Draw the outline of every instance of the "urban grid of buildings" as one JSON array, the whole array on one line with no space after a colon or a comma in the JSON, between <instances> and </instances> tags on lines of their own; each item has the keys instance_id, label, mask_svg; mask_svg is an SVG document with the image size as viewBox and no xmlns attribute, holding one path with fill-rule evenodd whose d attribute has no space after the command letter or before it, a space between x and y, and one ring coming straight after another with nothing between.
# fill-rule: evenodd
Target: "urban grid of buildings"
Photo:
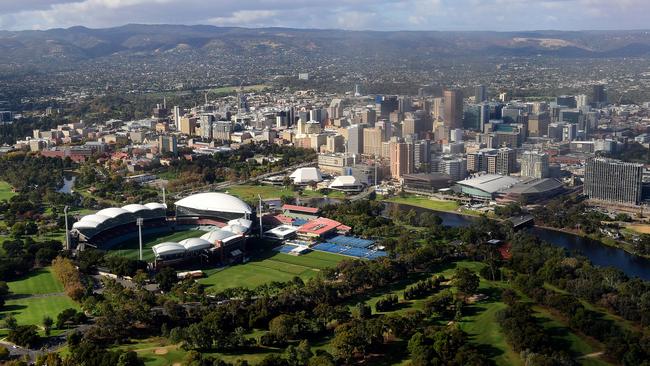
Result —
<instances>
[{"instance_id":1,"label":"urban grid of buildings","mask_svg":"<svg viewBox=\"0 0 650 366\"><path fill-rule=\"evenodd\" d=\"M145 172L152 163L166 164L172 159L184 158L178 151L190 149L193 154L212 154L255 142L291 145L318 151L319 180L330 181L338 177L352 177L338 180L344 187L347 182L357 190L372 186L375 190L394 189L486 202L511 201L526 203L548 199L563 193L582 192L592 200L604 204L639 206L648 199L645 166L601 157L611 155L630 143L650 144L648 105L617 105L608 102L605 85L594 85L588 94L558 96L549 101L524 102L482 85L476 86L473 95L466 95L460 90L450 89L437 96L430 95L422 88L417 95L365 95L358 85L349 93L338 95L308 90L293 92L244 92L242 88L237 94L216 99L195 107L169 106L164 100L152 110L151 118L132 121L110 120L98 125L88 126L82 122L63 125L49 131L34 130L31 136L11 147L2 147L0 154L17 148L38 151L43 155L83 161L99 154L108 154L114 159L124 160L130 173ZM3 123L12 123L12 112L0 112ZM635 136L618 134L621 129L639 131Z\"/></svg>"}]
</instances>

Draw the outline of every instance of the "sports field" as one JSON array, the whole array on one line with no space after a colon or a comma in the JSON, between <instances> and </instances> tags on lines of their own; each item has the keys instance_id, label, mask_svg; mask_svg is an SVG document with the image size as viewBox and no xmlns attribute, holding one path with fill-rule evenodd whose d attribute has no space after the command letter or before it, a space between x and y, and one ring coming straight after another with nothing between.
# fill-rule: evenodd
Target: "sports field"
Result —
<instances>
[{"instance_id":1,"label":"sports field","mask_svg":"<svg viewBox=\"0 0 650 366\"><path fill-rule=\"evenodd\" d=\"M626 226L626 228L641 234L650 234L650 224L631 224Z\"/></svg>"},{"instance_id":2,"label":"sports field","mask_svg":"<svg viewBox=\"0 0 650 366\"><path fill-rule=\"evenodd\" d=\"M4 200L8 200L14 196L17 194L12 191L12 186L8 183L4 181L0 181L0 201Z\"/></svg>"},{"instance_id":3,"label":"sports field","mask_svg":"<svg viewBox=\"0 0 650 366\"><path fill-rule=\"evenodd\" d=\"M172 234L166 233L147 237L143 237L143 260L147 261L151 261L155 258L151 249L154 245L166 242L178 242L187 238L198 237L206 233L204 231L194 230L189 230L187 231L182 231L171 233ZM109 251L111 255L117 255L133 259L139 259L139 242L137 238L135 238L119 245Z\"/></svg>"},{"instance_id":4,"label":"sports field","mask_svg":"<svg viewBox=\"0 0 650 366\"><path fill-rule=\"evenodd\" d=\"M63 310L69 308L79 309L78 305L63 293L63 287L53 275L50 268L46 268L37 270L24 277L8 283L11 293L0 313L2 317L11 314L15 317L20 325L33 324L40 326L45 316L48 316L54 319Z\"/></svg>"},{"instance_id":5,"label":"sports field","mask_svg":"<svg viewBox=\"0 0 650 366\"><path fill-rule=\"evenodd\" d=\"M252 260L247 263L235 265L220 270L206 271L208 277L198 281L202 284L208 286L207 290L211 292L217 292L228 288L239 287L254 288L262 284L278 281L288 281L297 276L305 280L314 277L322 269L335 266L339 262L347 258L346 257L334 254L314 251L300 256L294 256L283 253L272 252L265 256Z\"/></svg>"}]
</instances>

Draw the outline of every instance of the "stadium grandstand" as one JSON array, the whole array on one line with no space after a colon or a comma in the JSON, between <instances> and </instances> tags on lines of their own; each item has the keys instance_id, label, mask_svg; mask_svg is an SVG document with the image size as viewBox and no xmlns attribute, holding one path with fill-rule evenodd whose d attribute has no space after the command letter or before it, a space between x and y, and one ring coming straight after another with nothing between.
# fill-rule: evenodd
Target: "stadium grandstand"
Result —
<instances>
[{"instance_id":1,"label":"stadium grandstand","mask_svg":"<svg viewBox=\"0 0 650 366\"><path fill-rule=\"evenodd\" d=\"M200 193L183 198L176 202L176 216L167 217L167 206L161 203L133 204L120 207L107 208L90 215L85 216L73 225L71 232L82 250L85 244L102 249L109 249L118 244L138 238L138 228L136 223L139 218L143 218L142 229L143 236L182 230L196 229L207 231L199 238L192 238L177 242L167 242L155 245L152 249L155 257L155 265L164 264L173 264L190 260L196 261L197 256L207 261L228 263L242 259L245 252L246 240L254 222L254 213L250 206L238 198L224 193Z\"/></svg>"},{"instance_id":2,"label":"stadium grandstand","mask_svg":"<svg viewBox=\"0 0 650 366\"><path fill-rule=\"evenodd\" d=\"M94 214L84 216L72 226L71 236L79 242L104 249L111 248L109 247L118 242L115 239L132 236L136 238L137 232L136 219L143 218L142 230L153 233L166 230L167 224L166 205L161 203L148 203L144 205L138 204L132 204L124 206L120 208L114 207L103 209Z\"/></svg>"}]
</instances>

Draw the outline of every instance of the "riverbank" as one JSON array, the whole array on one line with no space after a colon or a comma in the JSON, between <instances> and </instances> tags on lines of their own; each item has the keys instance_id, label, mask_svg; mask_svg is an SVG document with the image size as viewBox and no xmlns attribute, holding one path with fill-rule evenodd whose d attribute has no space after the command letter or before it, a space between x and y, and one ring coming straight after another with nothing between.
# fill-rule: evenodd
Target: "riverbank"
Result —
<instances>
[{"instance_id":1,"label":"riverbank","mask_svg":"<svg viewBox=\"0 0 650 366\"><path fill-rule=\"evenodd\" d=\"M650 255L645 255L634 252L630 243L620 241L613 239L606 241L599 237L592 235L588 234L581 230L570 229L566 228L558 228L539 224L535 224L535 227L577 236L595 241L605 246L622 250L630 254L641 258L650 259Z\"/></svg>"}]
</instances>

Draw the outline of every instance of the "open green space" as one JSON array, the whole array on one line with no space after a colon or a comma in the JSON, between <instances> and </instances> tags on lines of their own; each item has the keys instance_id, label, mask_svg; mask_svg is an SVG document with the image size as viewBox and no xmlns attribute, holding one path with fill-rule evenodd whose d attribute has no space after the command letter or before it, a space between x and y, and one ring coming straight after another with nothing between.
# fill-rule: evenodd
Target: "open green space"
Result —
<instances>
[{"instance_id":1,"label":"open green space","mask_svg":"<svg viewBox=\"0 0 650 366\"><path fill-rule=\"evenodd\" d=\"M8 183L4 181L0 181L0 201L4 200L8 200L12 198L12 197L16 195L17 194L13 192L13 187Z\"/></svg>"},{"instance_id":2,"label":"open green space","mask_svg":"<svg viewBox=\"0 0 650 366\"><path fill-rule=\"evenodd\" d=\"M54 277L50 267L45 268L36 269L24 277L14 281L8 282L8 285L11 293L15 295L35 295L44 294L59 293L64 291L62 284Z\"/></svg>"},{"instance_id":3,"label":"open green space","mask_svg":"<svg viewBox=\"0 0 650 366\"><path fill-rule=\"evenodd\" d=\"M236 286L253 287L271 280L287 280L297 275L303 278L311 278L310 271L333 265L343 257L326 253L312 252L306 255L297 257L281 253L259 258L248 263L213 272L200 282L211 286L211 291ZM496 313L507 306L500 299L500 291L511 286L505 282L489 281L481 278L479 289L479 293L486 294L487 298L468 305L459 324L475 344L498 365L524 365L519 355L509 345L496 320ZM565 320L542 307L534 306L534 314L550 334L566 342L568 350L581 365L590 366L609 365L598 357L598 352L602 351L602 345L583 335L574 332L566 326ZM392 312L401 313L414 310L421 310L426 299L405 300L403 294L406 288L417 281L435 275L443 275L447 279L451 279L456 269L460 267L469 268L478 272L484 264L468 261L443 264L435 272L414 274L407 279L375 292L349 301L351 307L358 301L364 301L374 309L376 301L388 294L397 294L401 305ZM147 366L171 366L182 361L186 353L176 345L169 343L165 338L139 340L120 348L134 350L144 359ZM284 350L267 347L253 347L233 354L225 353L206 353L221 357L224 361L233 362L239 359L246 360L253 365L259 363L267 354L280 353ZM387 355L379 364L386 365L404 365L409 364L406 341L398 339L386 345ZM330 337L312 342L312 350L323 349L331 352ZM252 338L258 338L265 330L257 330L247 334Z\"/></svg>"},{"instance_id":4,"label":"open green space","mask_svg":"<svg viewBox=\"0 0 650 366\"><path fill-rule=\"evenodd\" d=\"M189 230L170 233L165 233L147 236L143 236L143 260L147 261L151 261L154 259L154 255L151 249L154 245L166 242L177 242L189 238L198 237L206 233L204 231L196 230ZM119 245L110 250L110 254L121 256L131 259L139 259L139 242L138 238L134 238Z\"/></svg>"},{"instance_id":5,"label":"open green space","mask_svg":"<svg viewBox=\"0 0 650 366\"><path fill-rule=\"evenodd\" d=\"M198 281L202 284L208 286L207 290L216 292L235 287L255 288L260 285L276 281L282 282L291 280L296 276L306 280L315 276L321 269L334 266L346 257L339 255L314 251L300 256L294 256L287 254L274 252L255 258L244 264L240 264L217 270L207 271L208 277Z\"/></svg>"},{"instance_id":6,"label":"open green space","mask_svg":"<svg viewBox=\"0 0 650 366\"><path fill-rule=\"evenodd\" d=\"M5 304L1 309L0 314L3 318L11 313L21 325L30 324L41 325L44 317L49 316L55 319L60 312L68 308L72 308L79 309L79 306L72 300L62 293L63 287L54 276L50 267L36 270L23 277L7 283L11 292L10 297L6 300Z\"/></svg>"},{"instance_id":7,"label":"open green space","mask_svg":"<svg viewBox=\"0 0 650 366\"><path fill-rule=\"evenodd\" d=\"M60 312L66 309L71 308L79 309L79 307L75 302L65 295L51 295L53 296L32 297L11 299L6 301L5 305L0 313L4 317L11 313L20 325L31 324L41 326L44 317L48 316L55 319Z\"/></svg>"},{"instance_id":8,"label":"open green space","mask_svg":"<svg viewBox=\"0 0 650 366\"><path fill-rule=\"evenodd\" d=\"M325 196L321 192L312 190L294 191L288 187L267 185L236 185L228 188L227 193L238 197L245 201L249 202L258 200L258 195L262 197L262 199L278 199L284 196L290 196L308 199L309 198L320 198ZM342 192L335 191L337 192L330 192L327 196L331 198L345 198L345 194Z\"/></svg>"},{"instance_id":9,"label":"open green space","mask_svg":"<svg viewBox=\"0 0 650 366\"><path fill-rule=\"evenodd\" d=\"M432 200L426 197L416 196L408 196L406 197L392 197L384 200L384 201L410 205L439 211L452 211L456 212L460 205L455 201Z\"/></svg>"}]
</instances>

